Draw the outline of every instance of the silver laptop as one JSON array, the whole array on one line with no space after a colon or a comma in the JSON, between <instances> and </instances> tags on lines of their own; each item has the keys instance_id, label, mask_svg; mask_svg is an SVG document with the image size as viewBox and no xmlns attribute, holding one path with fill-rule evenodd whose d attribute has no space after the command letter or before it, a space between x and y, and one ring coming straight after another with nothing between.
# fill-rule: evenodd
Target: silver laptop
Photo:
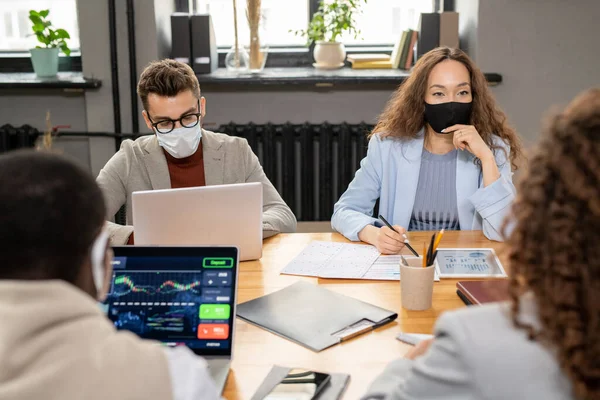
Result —
<instances>
[{"instance_id":1,"label":"silver laptop","mask_svg":"<svg viewBox=\"0 0 600 400\"><path fill-rule=\"evenodd\" d=\"M240 248L240 261L259 259L262 255L262 183L247 183L177 189L142 191L132 193L133 221L136 245L230 245Z\"/></svg>"},{"instance_id":2,"label":"silver laptop","mask_svg":"<svg viewBox=\"0 0 600 400\"><path fill-rule=\"evenodd\" d=\"M110 291L104 306L108 316L117 329L129 330L144 338L157 340L168 346L186 345L195 353L205 358L218 389L222 392L228 376L233 354L235 326L238 265L238 249L234 247L199 247L115 246L114 250L113 273Z\"/></svg>"}]
</instances>

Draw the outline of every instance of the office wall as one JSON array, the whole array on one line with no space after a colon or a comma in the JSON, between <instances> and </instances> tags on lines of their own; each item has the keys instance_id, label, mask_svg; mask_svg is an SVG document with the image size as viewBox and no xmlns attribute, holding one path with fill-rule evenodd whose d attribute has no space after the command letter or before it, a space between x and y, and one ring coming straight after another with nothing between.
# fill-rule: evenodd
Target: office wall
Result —
<instances>
[{"instance_id":1,"label":"office wall","mask_svg":"<svg viewBox=\"0 0 600 400\"><path fill-rule=\"evenodd\" d=\"M87 130L85 99L82 92L66 92L62 90L0 90L0 126L7 123L16 126L28 124L40 130L45 128L46 111L50 111L53 125L71 125L73 129L82 130Z\"/></svg>"},{"instance_id":2,"label":"office wall","mask_svg":"<svg viewBox=\"0 0 600 400\"><path fill-rule=\"evenodd\" d=\"M209 89L203 90L203 94L207 99L207 115L204 122L212 126L233 121L241 123L249 122L262 123L270 122L277 123L291 122L296 123L312 122L317 123L327 121L331 123L338 123L342 122L357 123L364 121L368 123L374 123L394 89L380 90L369 89L358 91L332 91L326 92L310 90L287 92L247 91L236 93L219 93L217 89Z\"/></svg>"},{"instance_id":3,"label":"office wall","mask_svg":"<svg viewBox=\"0 0 600 400\"><path fill-rule=\"evenodd\" d=\"M26 124L30 125L41 131L45 131L46 121L46 111L50 112L52 126L63 125L70 125L72 130L83 131L87 130L86 110L83 92L56 90L0 90L0 125L9 124L15 126L20 126ZM90 163L90 153L87 139L79 138L71 138L61 141L54 147L58 150L71 155L84 166L89 167Z\"/></svg>"},{"instance_id":4,"label":"office wall","mask_svg":"<svg viewBox=\"0 0 600 400\"><path fill-rule=\"evenodd\" d=\"M565 104L579 92L593 86L600 86L600 55L598 51L600 0L565 1L561 0L478 0L478 11L472 4L475 0L457 0L457 7L472 13L474 8L478 14L478 24L469 26L461 25L464 40L476 35L476 45L471 48L471 53L482 70L498 72L503 76L504 82L493 90L498 101L527 144L533 143L539 135L541 119L551 107Z\"/></svg>"}]
</instances>

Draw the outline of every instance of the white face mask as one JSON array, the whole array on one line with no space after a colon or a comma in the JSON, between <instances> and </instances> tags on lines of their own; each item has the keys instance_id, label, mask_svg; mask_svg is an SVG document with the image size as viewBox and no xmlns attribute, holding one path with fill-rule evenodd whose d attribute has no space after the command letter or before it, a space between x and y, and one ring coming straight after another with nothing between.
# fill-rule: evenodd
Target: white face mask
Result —
<instances>
[{"instance_id":1,"label":"white face mask","mask_svg":"<svg viewBox=\"0 0 600 400\"><path fill-rule=\"evenodd\" d=\"M104 289L106 271L105 269L106 247L109 237L108 232L104 228L101 233L96 238L91 251L91 259L92 275L95 287L99 297L103 297L105 293ZM99 298L100 301L105 300Z\"/></svg>"},{"instance_id":2,"label":"white face mask","mask_svg":"<svg viewBox=\"0 0 600 400\"><path fill-rule=\"evenodd\" d=\"M175 129L168 133L164 134L156 131L157 138L160 145L162 147L172 156L179 159L188 157L194 154L198 148L202 135L201 123L198 123L197 125L191 128L181 127Z\"/></svg>"}]
</instances>

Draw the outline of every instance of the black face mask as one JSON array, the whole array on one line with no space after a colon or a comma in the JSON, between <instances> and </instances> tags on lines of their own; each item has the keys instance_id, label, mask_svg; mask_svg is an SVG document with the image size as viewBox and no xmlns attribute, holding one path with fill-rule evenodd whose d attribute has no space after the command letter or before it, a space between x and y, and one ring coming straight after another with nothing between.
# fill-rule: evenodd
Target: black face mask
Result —
<instances>
[{"instance_id":1,"label":"black face mask","mask_svg":"<svg viewBox=\"0 0 600 400\"><path fill-rule=\"evenodd\" d=\"M442 132L442 130L456 124L468 125L470 122L472 107L472 102L467 103L453 102L445 102L447 103L435 104L431 104L425 103L425 120L432 128L435 132L445 134L446 134L451 132Z\"/></svg>"}]
</instances>

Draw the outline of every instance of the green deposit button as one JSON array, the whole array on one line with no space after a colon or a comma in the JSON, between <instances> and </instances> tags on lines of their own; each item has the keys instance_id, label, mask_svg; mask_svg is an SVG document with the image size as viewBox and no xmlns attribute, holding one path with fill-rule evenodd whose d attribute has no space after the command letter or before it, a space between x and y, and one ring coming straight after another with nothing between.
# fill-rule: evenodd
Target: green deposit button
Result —
<instances>
[{"instance_id":1,"label":"green deposit button","mask_svg":"<svg viewBox=\"0 0 600 400\"><path fill-rule=\"evenodd\" d=\"M231 268L233 267L234 259L232 258L220 258L208 257L203 259L203 267L206 268Z\"/></svg>"}]
</instances>

